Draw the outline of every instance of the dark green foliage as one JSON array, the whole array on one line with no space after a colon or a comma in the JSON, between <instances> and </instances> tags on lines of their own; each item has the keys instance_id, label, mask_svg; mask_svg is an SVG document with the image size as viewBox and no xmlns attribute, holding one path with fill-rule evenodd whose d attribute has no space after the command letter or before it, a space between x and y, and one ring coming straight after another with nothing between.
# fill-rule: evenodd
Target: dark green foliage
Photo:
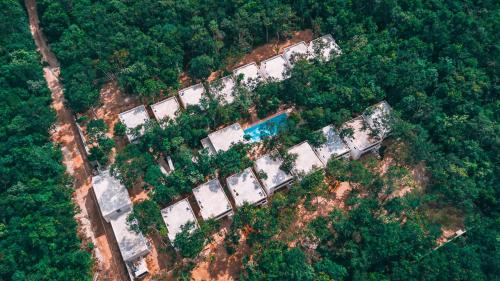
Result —
<instances>
[{"instance_id":1,"label":"dark green foliage","mask_svg":"<svg viewBox=\"0 0 500 281\"><path fill-rule=\"evenodd\" d=\"M96 119L88 122L87 127L87 143L90 147L90 154L88 158L91 161L97 161L102 165L106 165L108 161L108 156L115 144L114 140L108 137L107 136L108 127L105 122L101 119Z\"/></svg>"},{"instance_id":2,"label":"dark green foliage","mask_svg":"<svg viewBox=\"0 0 500 281\"><path fill-rule=\"evenodd\" d=\"M165 224L161 215L160 209L156 202L148 199L140 202L134 205L133 211L126 220L131 225L133 230L147 234L154 232L164 235L166 234L166 228Z\"/></svg>"},{"instance_id":3,"label":"dark green foliage","mask_svg":"<svg viewBox=\"0 0 500 281\"><path fill-rule=\"evenodd\" d=\"M207 243L211 241L211 236L217 228L217 223L213 221L207 221L201 223L200 228L194 229L195 226L193 222L188 223L182 227L182 231L176 235L174 242L173 240L174 247L178 249L181 255L186 258L196 258L203 249Z\"/></svg>"},{"instance_id":4,"label":"dark green foliage","mask_svg":"<svg viewBox=\"0 0 500 281\"><path fill-rule=\"evenodd\" d=\"M21 2L7 0L0 3L0 111L0 280L91 280L92 259L88 253L80 249L81 243L76 234L77 226L74 219L75 207L72 200L71 180L64 175L65 168L60 164L62 157L59 149L53 146L48 133L55 120L55 114L50 108L50 94L44 79L39 56L28 28L28 19ZM50 27L54 33L65 25L66 19L62 18Z\"/></svg>"}]
</instances>

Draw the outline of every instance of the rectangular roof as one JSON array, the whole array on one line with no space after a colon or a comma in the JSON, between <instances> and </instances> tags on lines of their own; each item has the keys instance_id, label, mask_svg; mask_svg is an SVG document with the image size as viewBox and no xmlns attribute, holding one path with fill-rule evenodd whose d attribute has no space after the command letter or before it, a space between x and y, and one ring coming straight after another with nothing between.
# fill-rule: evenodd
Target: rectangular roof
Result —
<instances>
[{"instance_id":1,"label":"rectangular roof","mask_svg":"<svg viewBox=\"0 0 500 281\"><path fill-rule=\"evenodd\" d=\"M288 63L286 59L281 55L278 55L261 62L260 67L261 71L268 77L266 78L273 79L279 81L281 81L287 78L284 73L288 68Z\"/></svg>"},{"instance_id":2,"label":"rectangular roof","mask_svg":"<svg viewBox=\"0 0 500 281\"><path fill-rule=\"evenodd\" d=\"M187 198L185 198L161 210L161 214L166 225L168 232L168 236L169 240L173 243L177 234L181 232L183 226L190 222L194 222L194 228L190 231L193 231L199 227L196 218Z\"/></svg>"},{"instance_id":3,"label":"rectangular roof","mask_svg":"<svg viewBox=\"0 0 500 281\"><path fill-rule=\"evenodd\" d=\"M293 168L293 172L298 175L307 175L315 170L324 166L313 150L309 143L306 141L294 146L288 150L288 153L298 155L294 162Z\"/></svg>"},{"instance_id":4,"label":"rectangular roof","mask_svg":"<svg viewBox=\"0 0 500 281\"><path fill-rule=\"evenodd\" d=\"M130 227L127 222L127 218L132 211L131 210L115 218L110 221L111 225L121 253L122 257L125 262L130 262L146 254L150 251L146 240L142 234L134 231Z\"/></svg>"},{"instance_id":5,"label":"rectangular roof","mask_svg":"<svg viewBox=\"0 0 500 281\"><path fill-rule=\"evenodd\" d=\"M363 151L368 148L380 142L379 138L371 135L372 131L361 116L353 119L343 124L341 130L348 129L352 129L354 135L348 136L343 137L343 139L350 149L353 150Z\"/></svg>"},{"instance_id":6,"label":"rectangular roof","mask_svg":"<svg viewBox=\"0 0 500 281\"><path fill-rule=\"evenodd\" d=\"M239 123L235 123L231 125L217 131L210 133L208 137L212 145L216 152L222 151L226 151L234 144L245 141L244 136L244 132Z\"/></svg>"},{"instance_id":7,"label":"rectangular roof","mask_svg":"<svg viewBox=\"0 0 500 281\"><path fill-rule=\"evenodd\" d=\"M119 209L124 210L131 208L132 204L127 190L121 183L121 182L110 174L109 170L106 170L99 175L92 177L92 184L96 198L100 208L102 216L106 217L114 212Z\"/></svg>"},{"instance_id":8,"label":"rectangular roof","mask_svg":"<svg viewBox=\"0 0 500 281\"><path fill-rule=\"evenodd\" d=\"M263 80L259 69L256 63L255 62L251 62L251 63L245 65L237 68L233 71L233 74L235 78L236 81L240 76L241 74L242 78L241 83L246 86L250 89L254 89L257 85L257 84Z\"/></svg>"},{"instance_id":9,"label":"rectangular roof","mask_svg":"<svg viewBox=\"0 0 500 281\"><path fill-rule=\"evenodd\" d=\"M366 109L364 113L363 112L363 117L365 121L370 127L374 131L378 132L380 138L384 138L391 130L389 122L390 122L390 116L392 109L386 101L382 101Z\"/></svg>"},{"instance_id":10,"label":"rectangular roof","mask_svg":"<svg viewBox=\"0 0 500 281\"><path fill-rule=\"evenodd\" d=\"M275 188L284 184L288 182L293 179L293 176L280 169L281 164L282 166L283 160L277 154L271 155L272 154L267 154L255 160L254 166L257 173L264 172L267 176L267 178L261 178L261 181L268 194L271 194Z\"/></svg>"},{"instance_id":11,"label":"rectangular roof","mask_svg":"<svg viewBox=\"0 0 500 281\"><path fill-rule=\"evenodd\" d=\"M155 118L159 121L165 120L167 118L171 120L175 119L180 109L180 107L176 97L170 97L168 98L152 105L151 104L151 108L154 114Z\"/></svg>"},{"instance_id":12,"label":"rectangular roof","mask_svg":"<svg viewBox=\"0 0 500 281\"><path fill-rule=\"evenodd\" d=\"M213 218L218 218L229 212L232 212L232 208L230 203L218 179L213 179L193 189L193 193L196 200L200 208L200 213L204 220L207 220Z\"/></svg>"},{"instance_id":13,"label":"rectangular roof","mask_svg":"<svg viewBox=\"0 0 500 281\"><path fill-rule=\"evenodd\" d=\"M245 202L253 204L261 202L266 199L267 196L255 175L250 167L239 173L233 175L227 178L226 180L228 188L232 195L235 201L237 207L243 206Z\"/></svg>"},{"instance_id":14,"label":"rectangular roof","mask_svg":"<svg viewBox=\"0 0 500 281\"><path fill-rule=\"evenodd\" d=\"M309 43L309 52L312 59L318 55L320 55L321 60L329 61L333 56L331 55L340 55L342 52L340 48L336 43L332 36L328 34L313 40Z\"/></svg>"},{"instance_id":15,"label":"rectangular roof","mask_svg":"<svg viewBox=\"0 0 500 281\"><path fill-rule=\"evenodd\" d=\"M349 152L349 148L340 137L340 136L332 124L321 129L322 132L326 139L326 141L323 145L318 148L315 148L318 156L322 162L326 165L329 160L333 157L338 157L345 154Z\"/></svg>"},{"instance_id":16,"label":"rectangular roof","mask_svg":"<svg viewBox=\"0 0 500 281\"><path fill-rule=\"evenodd\" d=\"M148 114L144 105L140 105L127 111L120 113L119 116L120 121L129 129L131 130L143 125L150 119ZM135 139L135 136L127 131L127 136L130 142ZM145 128L141 128L139 131L139 135L143 135L145 131Z\"/></svg>"},{"instance_id":17,"label":"rectangular roof","mask_svg":"<svg viewBox=\"0 0 500 281\"><path fill-rule=\"evenodd\" d=\"M215 97L219 99L220 98L224 102L228 104L231 104L234 100L234 94L235 82L231 76L227 76L215 81L210 84L210 91Z\"/></svg>"},{"instance_id":18,"label":"rectangular roof","mask_svg":"<svg viewBox=\"0 0 500 281\"><path fill-rule=\"evenodd\" d=\"M192 105L196 106L200 106L202 98L205 94L205 89L201 83L199 83L194 85L187 88L182 89L178 92L179 98L183 107L186 108Z\"/></svg>"},{"instance_id":19,"label":"rectangular roof","mask_svg":"<svg viewBox=\"0 0 500 281\"><path fill-rule=\"evenodd\" d=\"M307 44L303 41L301 41L284 49L284 51L283 56L286 58L290 65L293 65L298 59L303 58L307 59L309 55L309 49Z\"/></svg>"}]
</instances>

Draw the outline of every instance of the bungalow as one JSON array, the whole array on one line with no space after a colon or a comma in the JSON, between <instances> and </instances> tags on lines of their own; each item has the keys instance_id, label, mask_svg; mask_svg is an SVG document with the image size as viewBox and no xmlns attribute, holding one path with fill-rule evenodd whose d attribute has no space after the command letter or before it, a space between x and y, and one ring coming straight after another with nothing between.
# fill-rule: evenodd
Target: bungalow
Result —
<instances>
[{"instance_id":1,"label":"bungalow","mask_svg":"<svg viewBox=\"0 0 500 281\"><path fill-rule=\"evenodd\" d=\"M99 175L92 177L92 184L93 190L100 208L101 214L108 223L113 218L122 215L123 213L132 209L132 204L127 190L118 179L112 176L108 170L100 173Z\"/></svg>"},{"instance_id":2,"label":"bungalow","mask_svg":"<svg viewBox=\"0 0 500 281\"><path fill-rule=\"evenodd\" d=\"M283 55L286 59L291 67L292 66L293 66L295 62L296 62L301 59L307 59L309 56L309 49L307 44L303 41L301 41L284 49L284 51Z\"/></svg>"},{"instance_id":3,"label":"bungalow","mask_svg":"<svg viewBox=\"0 0 500 281\"><path fill-rule=\"evenodd\" d=\"M247 203L254 205L261 205L267 203L267 196L266 194L252 170L253 169L249 167L239 173L235 174L231 176L226 179L227 185L230 192L236 203L236 207L240 207Z\"/></svg>"},{"instance_id":4,"label":"bungalow","mask_svg":"<svg viewBox=\"0 0 500 281\"><path fill-rule=\"evenodd\" d=\"M349 148L352 159L359 159L361 155L365 154L365 153L378 150L380 146L382 139L378 135L373 133L371 129L361 116L360 116L343 124L341 130L341 134L343 139Z\"/></svg>"},{"instance_id":5,"label":"bungalow","mask_svg":"<svg viewBox=\"0 0 500 281\"><path fill-rule=\"evenodd\" d=\"M287 70L289 69L289 65L286 59L282 55L278 55L261 62L260 67L261 72L264 74L267 79L279 81L285 80L288 76Z\"/></svg>"},{"instance_id":6,"label":"bungalow","mask_svg":"<svg viewBox=\"0 0 500 281\"><path fill-rule=\"evenodd\" d=\"M231 104L234 100L234 94L235 82L231 76L226 76L224 77L211 83L209 88L211 93L214 97L215 98L226 104Z\"/></svg>"},{"instance_id":7,"label":"bungalow","mask_svg":"<svg viewBox=\"0 0 500 281\"><path fill-rule=\"evenodd\" d=\"M318 148L314 148L318 156L325 166L327 165L328 161L332 158L338 158L342 157L345 158L349 158L349 148L343 141L338 133L332 124L321 129L322 133L326 139L326 142Z\"/></svg>"},{"instance_id":8,"label":"bungalow","mask_svg":"<svg viewBox=\"0 0 500 281\"><path fill-rule=\"evenodd\" d=\"M200 83L194 85L187 88L181 89L178 93L179 99L181 103L182 106L186 109L190 106L199 106L202 108L201 104L202 100L206 93L204 86Z\"/></svg>"},{"instance_id":9,"label":"bungalow","mask_svg":"<svg viewBox=\"0 0 500 281\"><path fill-rule=\"evenodd\" d=\"M324 61L328 61L332 58L341 54L342 52L340 48L336 43L332 36L328 34L313 40L309 43L309 53L310 59L317 58Z\"/></svg>"},{"instance_id":10,"label":"bungalow","mask_svg":"<svg viewBox=\"0 0 500 281\"><path fill-rule=\"evenodd\" d=\"M378 134L379 138L383 139L389 134L391 130L390 126L392 109L386 101L382 101L366 109L362 116L365 121L372 130L377 134Z\"/></svg>"},{"instance_id":11,"label":"bungalow","mask_svg":"<svg viewBox=\"0 0 500 281\"><path fill-rule=\"evenodd\" d=\"M144 135L145 131L144 125L150 120L149 116L143 104L139 106L119 114L119 118L121 122L126 126L127 130L126 134L129 141L132 142L138 137Z\"/></svg>"},{"instance_id":12,"label":"bungalow","mask_svg":"<svg viewBox=\"0 0 500 281\"><path fill-rule=\"evenodd\" d=\"M263 81L263 78L261 73L256 63L252 62L250 63L235 69L233 72L233 74L235 81L239 81L245 86L249 89L251 90L255 89L258 84L259 83Z\"/></svg>"},{"instance_id":13,"label":"bungalow","mask_svg":"<svg viewBox=\"0 0 500 281\"><path fill-rule=\"evenodd\" d=\"M209 153L216 154L217 152L226 151L233 145L237 143L244 143L245 141L244 136L244 132L239 123L235 123L231 125L217 131L210 133L207 138L201 140L202 146L208 149Z\"/></svg>"},{"instance_id":14,"label":"bungalow","mask_svg":"<svg viewBox=\"0 0 500 281\"><path fill-rule=\"evenodd\" d=\"M257 159L254 164L254 168L257 173L268 196L271 196L276 191L283 187L288 186L293 179L293 176L279 168L282 165L283 161L276 152L272 154L267 154ZM260 176L261 174L265 174L265 176Z\"/></svg>"},{"instance_id":15,"label":"bungalow","mask_svg":"<svg viewBox=\"0 0 500 281\"><path fill-rule=\"evenodd\" d=\"M226 216L232 216L233 212L232 207L218 179L213 179L193 189L193 193L196 200L199 206L201 215L204 220L213 219L217 220L222 218Z\"/></svg>"},{"instance_id":16,"label":"bungalow","mask_svg":"<svg viewBox=\"0 0 500 281\"><path fill-rule=\"evenodd\" d=\"M168 98L152 105L151 104L151 108L156 119L160 124L165 125L161 122L163 122L167 120L174 120L177 116L180 110L180 106L178 102L176 97L170 97Z\"/></svg>"},{"instance_id":17,"label":"bungalow","mask_svg":"<svg viewBox=\"0 0 500 281\"><path fill-rule=\"evenodd\" d=\"M295 175L300 176L306 175L319 169L324 167L324 165L321 161L316 154L313 149L307 141L305 141L292 147L288 150L288 154L293 154L297 156L294 162L292 171Z\"/></svg>"},{"instance_id":18,"label":"bungalow","mask_svg":"<svg viewBox=\"0 0 500 281\"><path fill-rule=\"evenodd\" d=\"M191 206L187 198L185 198L161 210L161 214L164 221L166 225L168 232L168 237L172 245L177 235L182 231L182 227L191 222L193 223L193 228L189 229L192 232L200 227L199 226Z\"/></svg>"}]
</instances>

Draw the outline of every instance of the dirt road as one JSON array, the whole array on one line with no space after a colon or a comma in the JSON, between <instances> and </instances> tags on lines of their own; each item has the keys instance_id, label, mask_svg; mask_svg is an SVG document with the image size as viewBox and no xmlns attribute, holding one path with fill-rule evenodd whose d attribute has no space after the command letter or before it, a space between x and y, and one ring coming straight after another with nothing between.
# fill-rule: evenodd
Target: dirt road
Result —
<instances>
[{"instance_id":1,"label":"dirt road","mask_svg":"<svg viewBox=\"0 0 500 281\"><path fill-rule=\"evenodd\" d=\"M83 145L79 137L72 112L64 106L63 88L59 80L59 63L47 44L44 35L40 29L35 0L25 0L25 4L28 14L31 32L43 61L47 62L49 66L44 68L44 75L52 95L52 104L57 116L57 121L51 133L52 141L60 145L63 155L63 161L68 173L73 177L75 190L73 198L78 208L78 212L75 218L79 226L78 230L84 248L90 242L94 244L95 272L98 280L128 280L125 265L121 262L117 243L113 236L110 225L104 222L101 217L91 188L91 169L85 157Z\"/></svg>"}]
</instances>

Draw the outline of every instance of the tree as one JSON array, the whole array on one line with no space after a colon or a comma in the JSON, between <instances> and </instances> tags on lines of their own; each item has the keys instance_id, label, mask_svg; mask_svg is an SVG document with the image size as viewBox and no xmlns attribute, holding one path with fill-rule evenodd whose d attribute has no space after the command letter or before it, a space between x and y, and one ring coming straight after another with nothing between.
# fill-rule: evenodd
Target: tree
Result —
<instances>
[{"instance_id":1,"label":"tree","mask_svg":"<svg viewBox=\"0 0 500 281\"><path fill-rule=\"evenodd\" d=\"M211 73L213 69L213 65L214 63L212 58L206 55L203 55L196 57L191 60L189 66L189 73L193 79L198 80L202 80L208 78L208 77Z\"/></svg>"}]
</instances>

